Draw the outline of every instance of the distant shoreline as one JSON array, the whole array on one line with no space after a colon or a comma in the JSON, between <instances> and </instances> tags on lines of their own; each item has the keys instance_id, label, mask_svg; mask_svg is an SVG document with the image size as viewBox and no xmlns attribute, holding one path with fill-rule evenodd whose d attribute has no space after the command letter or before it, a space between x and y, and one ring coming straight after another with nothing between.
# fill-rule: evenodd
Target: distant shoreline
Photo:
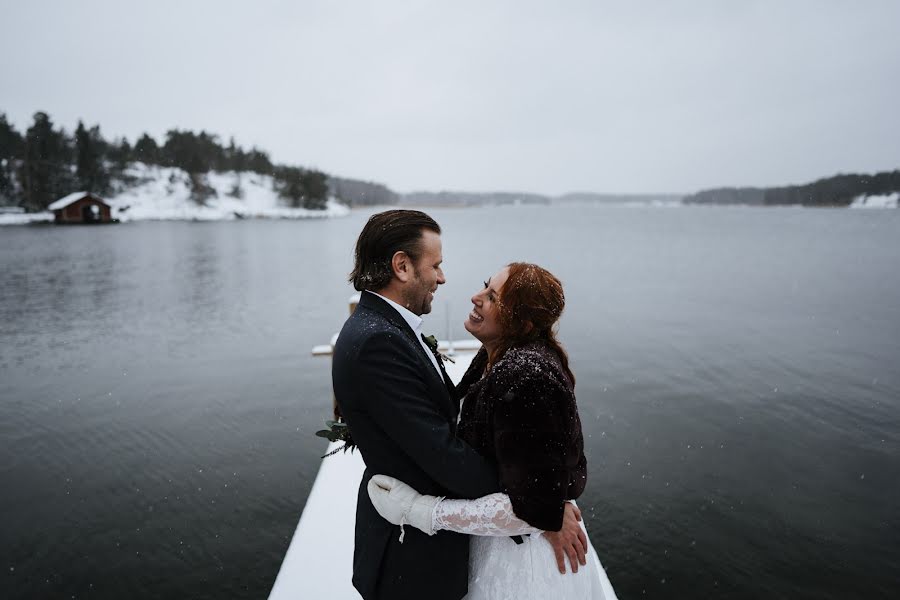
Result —
<instances>
[{"instance_id":1,"label":"distant shoreline","mask_svg":"<svg viewBox=\"0 0 900 600\"><path fill-rule=\"evenodd\" d=\"M207 216L200 217L178 216L141 217L121 220L121 223L153 221L208 222L246 220L302 220L335 218L345 216L352 213L403 208L417 209L425 211L433 209L450 210L501 208L510 209L533 207L547 208L574 207L641 209L671 209L675 208L692 209L810 209L819 210L826 209L845 210L849 209L894 210L897 206L895 198L894 203L881 202L852 204L848 206L821 206L797 204L771 205L692 203L655 204L650 202L617 203L613 202L572 202L564 204L543 204L533 203L516 205L508 204L410 204L360 205L349 207L335 203L335 212L331 212L327 209L309 214L302 209L282 209L269 214L243 214L239 213L225 214L219 217ZM54 215L48 212L34 213L0 213L0 226L9 225L54 225Z\"/></svg>"}]
</instances>

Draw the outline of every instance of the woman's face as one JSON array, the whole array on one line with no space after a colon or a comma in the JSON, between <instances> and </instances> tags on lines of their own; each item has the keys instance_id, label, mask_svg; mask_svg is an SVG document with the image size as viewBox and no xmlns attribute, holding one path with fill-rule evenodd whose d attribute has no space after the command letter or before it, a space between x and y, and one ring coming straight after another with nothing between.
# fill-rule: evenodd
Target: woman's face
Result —
<instances>
[{"instance_id":1,"label":"woman's face","mask_svg":"<svg viewBox=\"0 0 900 600\"><path fill-rule=\"evenodd\" d=\"M493 276L485 282L485 287L472 297L473 308L464 324L465 329L486 346L489 350L499 341L501 334L498 303L501 290L508 277L509 271L508 267L504 267Z\"/></svg>"}]
</instances>

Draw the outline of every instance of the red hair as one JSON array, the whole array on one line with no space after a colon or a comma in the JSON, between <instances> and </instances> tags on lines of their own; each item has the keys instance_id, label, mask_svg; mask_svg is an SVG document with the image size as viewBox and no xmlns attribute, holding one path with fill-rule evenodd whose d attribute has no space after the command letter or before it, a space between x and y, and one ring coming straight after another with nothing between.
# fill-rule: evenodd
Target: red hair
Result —
<instances>
[{"instance_id":1,"label":"red hair","mask_svg":"<svg viewBox=\"0 0 900 600\"><path fill-rule=\"evenodd\" d=\"M537 265L529 263L515 262L508 265L509 272L508 277L499 292L498 310L501 333L499 342L489 359L489 364L493 365L512 347L538 341L542 342L555 351L559 358L564 371L574 387L575 378L569 367L567 354L556 337L556 326L566 304L562 284L552 273Z\"/></svg>"}]
</instances>

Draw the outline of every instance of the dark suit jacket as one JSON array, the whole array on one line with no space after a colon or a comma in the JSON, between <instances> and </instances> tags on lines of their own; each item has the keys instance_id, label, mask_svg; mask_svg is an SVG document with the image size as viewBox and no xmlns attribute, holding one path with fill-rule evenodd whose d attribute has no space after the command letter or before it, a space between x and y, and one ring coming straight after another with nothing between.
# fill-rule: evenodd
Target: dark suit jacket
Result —
<instances>
[{"instance_id":1,"label":"dark suit jacket","mask_svg":"<svg viewBox=\"0 0 900 600\"><path fill-rule=\"evenodd\" d=\"M356 519L353 584L366 600L428 598L457 600L467 593L469 536L441 530L431 537L409 526L402 544L398 541L400 531L377 514L365 490L371 475L382 474L398 478L424 494L462 498L476 498L499 491L496 467L457 437L456 426L459 404L452 399L452 385L438 374L410 327L395 309L374 294L363 293L357 309L345 324L335 345L332 376L336 400L367 466L359 488Z\"/></svg>"}]
</instances>

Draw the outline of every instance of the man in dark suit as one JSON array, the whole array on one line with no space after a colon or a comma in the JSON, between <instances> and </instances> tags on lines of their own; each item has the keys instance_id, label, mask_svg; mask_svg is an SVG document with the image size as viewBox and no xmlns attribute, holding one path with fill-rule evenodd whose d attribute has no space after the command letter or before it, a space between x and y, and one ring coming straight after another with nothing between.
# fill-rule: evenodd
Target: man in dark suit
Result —
<instances>
[{"instance_id":1,"label":"man in dark suit","mask_svg":"<svg viewBox=\"0 0 900 600\"><path fill-rule=\"evenodd\" d=\"M453 386L441 362L423 339L421 315L429 313L437 287L444 283L439 225L424 212L394 209L371 216L357 241L351 282L362 294L356 310L345 324L334 347L333 384L338 406L367 465L359 489L356 519L353 584L366 600L435 598L457 600L467 593L469 539L464 535L441 530L431 537L412 527L405 528L402 544L397 528L379 516L368 497L367 483L374 474L384 474L402 480L423 494L461 498L476 498L499 491L496 467L455 436L459 407L453 396ZM553 542L560 560L563 544L576 549L575 539L559 539Z\"/></svg>"}]
</instances>

